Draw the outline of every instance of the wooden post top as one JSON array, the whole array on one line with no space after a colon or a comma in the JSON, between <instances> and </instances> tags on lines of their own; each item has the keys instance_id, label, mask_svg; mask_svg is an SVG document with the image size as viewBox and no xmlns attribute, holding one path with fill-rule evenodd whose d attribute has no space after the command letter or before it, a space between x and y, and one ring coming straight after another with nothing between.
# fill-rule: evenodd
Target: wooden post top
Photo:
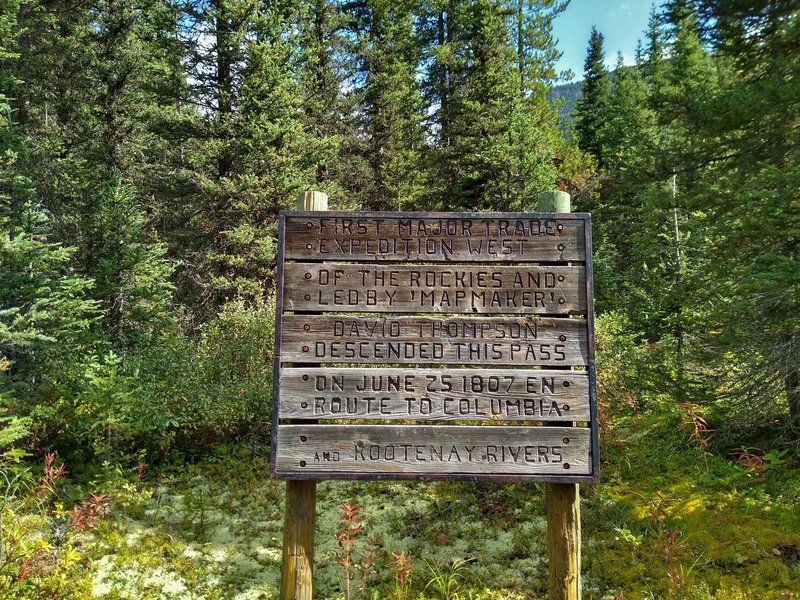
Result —
<instances>
[{"instance_id":1,"label":"wooden post top","mask_svg":"<svg viewBox=\"0 0 800 600\"><path fill-rule=\"evenodd\" d=\"M326 193L319 191L305 191L298 194L297 210L302 211L328 211L328 196Z\"/></svg>"},{"instance_id":2,"label":"wooden post top","mask_svg":"<svg viewBox=\"0 0 800 600\"><path fill-rule=\"evenodd\" d=\"M571 198L569 193L558 190L553 190L540 193L537 199L537 210L541 212L568 213L571 211Z\"/></svg>"}]
</instances>

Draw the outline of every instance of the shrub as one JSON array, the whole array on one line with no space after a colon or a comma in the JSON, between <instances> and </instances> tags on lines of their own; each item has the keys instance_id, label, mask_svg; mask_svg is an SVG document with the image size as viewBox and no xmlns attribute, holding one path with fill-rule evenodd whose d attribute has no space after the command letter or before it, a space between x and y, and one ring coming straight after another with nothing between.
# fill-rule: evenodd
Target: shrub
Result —
<instances>
[{"instance_id":1,"label":"shrub","mask_svg":"<svg viewBox=\"0 0 800 600\"><path fill-rule=\"evenodd\" d=\"M163 337L152 348L133 357L129 368L131 376L137 379L138 390L132 411L146 436L142 439L156 455L174 449L191 452L204 450L223 442L247 437L258 442L268 436L271 412L272 362L274 338L274 308L271 301L252 307L239 301L225 306L218 316L207 324L197 338L176 334Z\"/></svg>"}]
</instances>

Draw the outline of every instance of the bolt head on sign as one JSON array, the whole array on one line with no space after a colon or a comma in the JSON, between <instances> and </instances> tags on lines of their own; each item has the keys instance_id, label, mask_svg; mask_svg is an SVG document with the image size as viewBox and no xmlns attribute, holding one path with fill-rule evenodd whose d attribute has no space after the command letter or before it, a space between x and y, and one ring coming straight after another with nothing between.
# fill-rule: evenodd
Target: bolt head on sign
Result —
<instances>
[{"instance_id":1,"label":"bolt head on sign","mask_svg":"<svg viewBox=\"0 0 800 600\"><path fill-rule=\"evenodd\" d=\"M581 213L496 213L284 212L280 215L272 458L272 476L281 479L425 479L446 478L505 481L597 482L599 478L592 291L591 218Z\"/></svg>"}]
</instances>

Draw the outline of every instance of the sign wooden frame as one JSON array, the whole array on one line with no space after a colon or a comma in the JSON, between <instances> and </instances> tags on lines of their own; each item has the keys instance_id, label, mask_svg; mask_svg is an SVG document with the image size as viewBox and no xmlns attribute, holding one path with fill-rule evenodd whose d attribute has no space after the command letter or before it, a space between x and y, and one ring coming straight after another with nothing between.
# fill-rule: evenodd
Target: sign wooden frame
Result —
<instances>
[{"instance_id":1,"label":"sign wooden frame","mask_svg":"<svg viewBox=\"0 0 800 600\"><path fill-rule=\"evenodd\" d=\"M271 477L288 480L362 479L441 479L599 483L599 464L590 215L582 213L433 213L282 211L279 217ZM434 384L446 374L464 378L460 390L466 398L451 398ZM419 388L427 377L430 403L420 403ZM354 391L372 385L374 395L357 397ZM573 389L553 389L556 378ZM393 461L404 452L404 466ZM466 382L475 377L480 389ZM368 383L365 374L381 383Z\"/></svg>"}]
</instances>

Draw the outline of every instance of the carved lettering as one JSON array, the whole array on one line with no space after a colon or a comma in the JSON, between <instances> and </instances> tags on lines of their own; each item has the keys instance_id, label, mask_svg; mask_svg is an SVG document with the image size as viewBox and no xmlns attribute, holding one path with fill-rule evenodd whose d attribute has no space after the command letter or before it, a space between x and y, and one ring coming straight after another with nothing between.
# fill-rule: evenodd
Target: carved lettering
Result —
<instances>
[{"instance_id":1,"label":"carved lettering","mask_svg":"<svg viewBox=\"0 0 800 600\"><path fill-rule=\"evenodd\" d=\"M591 423L594 374L589 266L590 220L584 215L550 215L411 213L301 213L280 215L279 311L276 350L274 476L301 479L396 477L427 478L451 474L469 478L502 475L501 480L516 476L581 482L595 480L596 423Z\"/></svg>"}]
</instances>

